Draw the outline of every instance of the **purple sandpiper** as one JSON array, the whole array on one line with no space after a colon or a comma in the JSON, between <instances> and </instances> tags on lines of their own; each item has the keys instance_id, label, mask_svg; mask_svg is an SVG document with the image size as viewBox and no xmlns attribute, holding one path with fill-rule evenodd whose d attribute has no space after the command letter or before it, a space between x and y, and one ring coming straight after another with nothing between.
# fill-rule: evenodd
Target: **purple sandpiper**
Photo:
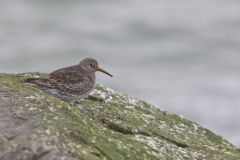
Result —
<instances>
[{"instance_id":1,"label":"purple sandpiper","mask_svg":"<svg viewBox=\"0 0 240 160\"><path fill-rule=\"evenodd\" d=\"M96 77L95 72L98 71L102 72L112 77L113 77L111 74L104 70L99 67L98 63L95 59L91 58L88 58L81 60L79 64L60 69L56 70L49 74L45 77L35 78L25 80L27 81L25 82L30 83L41 87L42 90L47 93L58 97L61 99L73 102L76 102L84 98L87 98L89 94L94 88L96 81Z\"/></svg>"}]
</instances>

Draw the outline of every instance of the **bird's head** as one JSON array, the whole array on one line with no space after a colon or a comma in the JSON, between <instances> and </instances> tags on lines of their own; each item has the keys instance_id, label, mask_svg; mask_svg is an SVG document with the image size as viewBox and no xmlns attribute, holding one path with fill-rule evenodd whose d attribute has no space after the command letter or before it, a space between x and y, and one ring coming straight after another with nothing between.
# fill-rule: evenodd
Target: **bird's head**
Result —
<instances>
[{"instance_id":1,"label":"bird's head","mask_svg":"<svg viewBox=\"0 0 240 160\"><path fill-rule=\"evenodd\" d=\"M94 72L99 71L108 75L112 77L113 77L111 74L99 67L98 63L95 59L91 58L86 58L82 60L81 60L79 64L82 68L83 69L87 72Z\"/></svg>"}]
</instances>

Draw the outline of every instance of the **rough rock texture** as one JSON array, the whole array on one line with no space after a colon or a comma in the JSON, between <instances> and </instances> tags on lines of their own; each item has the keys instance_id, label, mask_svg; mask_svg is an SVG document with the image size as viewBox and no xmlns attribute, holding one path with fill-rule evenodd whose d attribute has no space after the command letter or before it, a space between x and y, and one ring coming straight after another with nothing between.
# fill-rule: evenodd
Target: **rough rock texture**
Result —
<instances>
[{"instance_id":1,"label":"rough rock texture","mask_svg":"<svg viewBox=\"0 0 240 160\"><path fill-rule=\"evenodd\" d=\"M108 88L98 85L92 95L92 98L83 100L80 104L71 104L44 93L39 89L22 82L27 78L41 75L37 73L27 73L25 74L0 74L0 160L71 160L78 159L91 160L104 159L121 160L130 159L134 160L138 159L178 160L240 160L240 150L222 138L192 122L178 116L159 109L145 102L134 99L124 94L118 93Z\"/></svg>"}]
</instances>

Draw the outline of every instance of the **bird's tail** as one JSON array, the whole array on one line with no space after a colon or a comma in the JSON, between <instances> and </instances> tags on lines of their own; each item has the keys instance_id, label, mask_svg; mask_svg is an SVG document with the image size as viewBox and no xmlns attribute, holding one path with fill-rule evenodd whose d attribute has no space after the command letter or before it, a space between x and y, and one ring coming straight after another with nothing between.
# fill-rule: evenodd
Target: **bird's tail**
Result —
<instances>
[{"instance_id":1,"label":"bird's tail","mask_svg":"<svg viewBox=\"0 0 240 160\"><path fill-rule=\"evenodd\" d=\"M50 86L49 81L49 79L43 78L28 78L30 79L26 79L25 82L26 83L32 84L33 85L37 85L43 87L50 87L49 84Z\"/></svg>"}]
</instances>

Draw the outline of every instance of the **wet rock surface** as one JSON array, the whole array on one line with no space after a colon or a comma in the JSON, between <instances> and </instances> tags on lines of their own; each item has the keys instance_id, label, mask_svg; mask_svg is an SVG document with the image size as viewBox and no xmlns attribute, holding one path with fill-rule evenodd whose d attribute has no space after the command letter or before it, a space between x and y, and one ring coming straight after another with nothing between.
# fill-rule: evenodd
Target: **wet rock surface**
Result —
<instances>
[{"instance_id":1,"label":"wet rock surface","mask_svg":"<svg viewBox=\"0 0 240 160\"><path fill-rule=\"evenodd\" d=\"M23 83L26 78L41 76L39 73L25 73L23 74L0 74L0 160L7 160L65 160L85 159L87 160L110 159L114 160L137 159L185 160L240 160L240 153L239 149L228 142L221 137L216 135L207 129L201 127L197 124L176 115L167 112L145 102L132 98L125 94L119 93L98 84L89 98L83 100L77 104L72 104L61 100L56 97L45 94L39 88Z\"/></svg>"}]
</instances>

